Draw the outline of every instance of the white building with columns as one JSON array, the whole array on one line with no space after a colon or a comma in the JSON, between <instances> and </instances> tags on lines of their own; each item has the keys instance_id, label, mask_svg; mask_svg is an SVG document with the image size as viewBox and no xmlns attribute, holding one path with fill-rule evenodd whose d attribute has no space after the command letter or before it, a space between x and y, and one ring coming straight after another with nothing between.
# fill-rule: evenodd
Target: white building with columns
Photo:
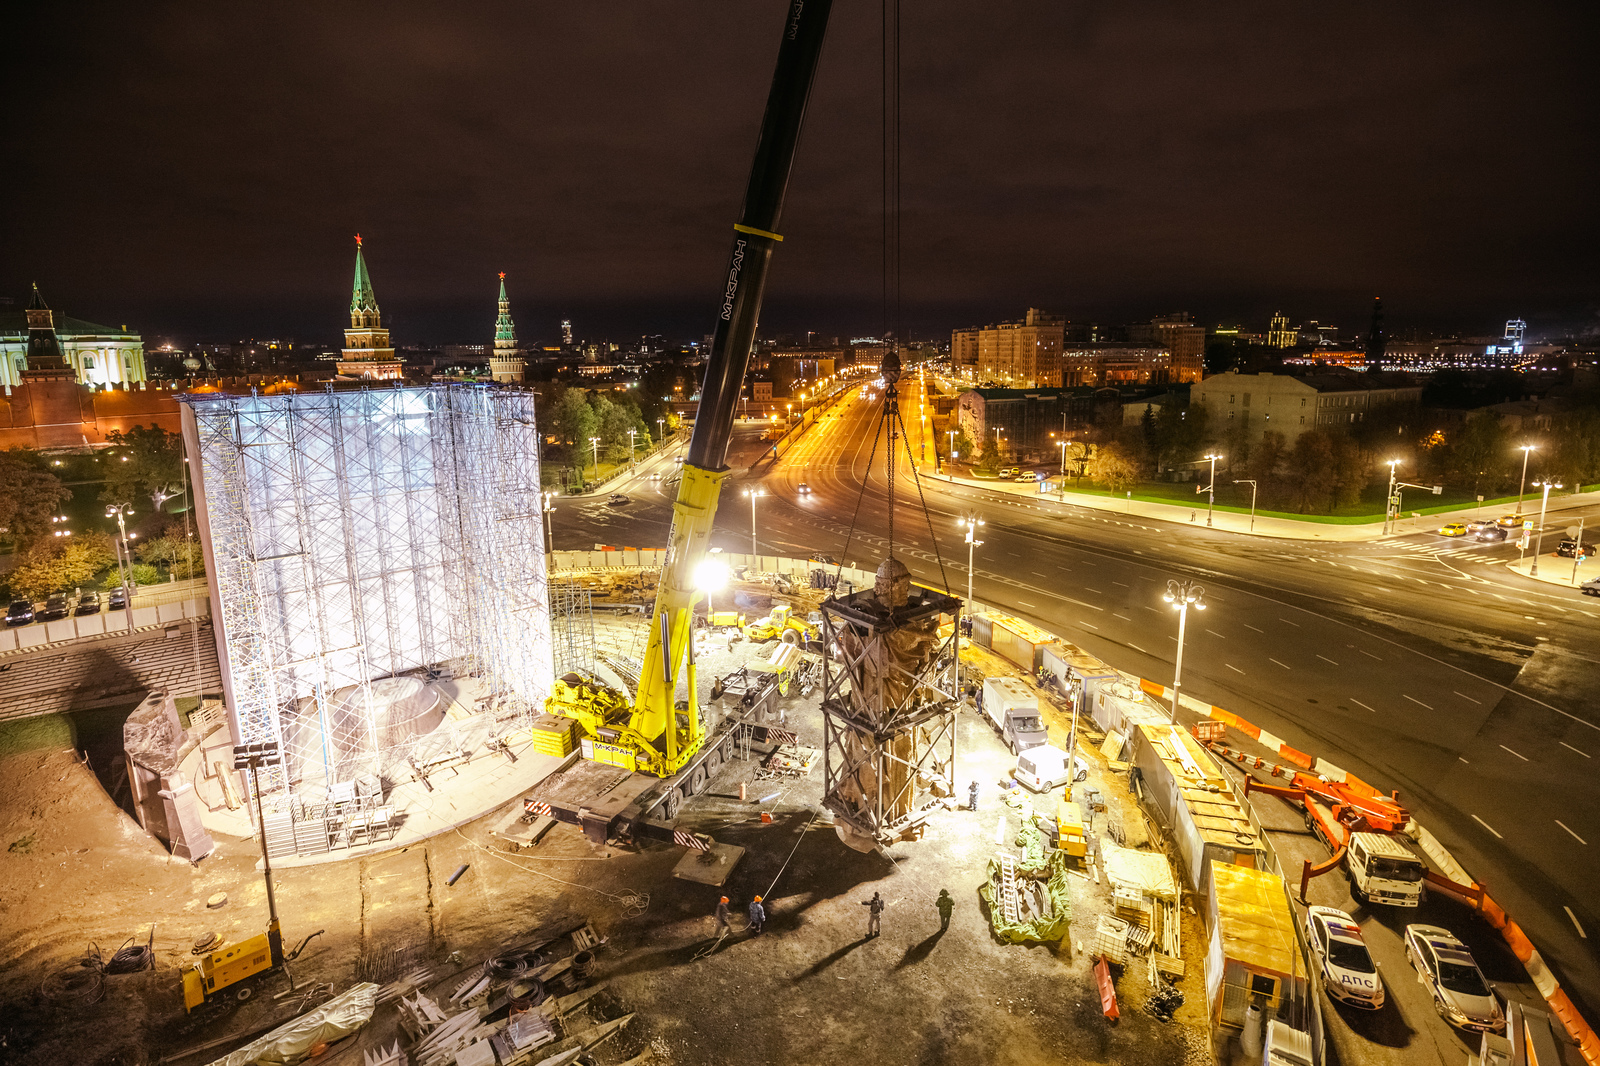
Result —
<instances>
[{"instance_id":1,"label":"white building with columns","mask_svg":"<svg viewBox=\"0 0 1600 1066\"><path fill-rule=\"evenodd\" d=\"M89 322L57 313L54 317L56 332L62 354L82 384L99 388L145 382L146 378L145 358L141 335L124 326L119 329ZM8 396L21 381L21 372L26 369L28 326L23 311L0 311L0 386Z\"/></svg>"}]
</instances>

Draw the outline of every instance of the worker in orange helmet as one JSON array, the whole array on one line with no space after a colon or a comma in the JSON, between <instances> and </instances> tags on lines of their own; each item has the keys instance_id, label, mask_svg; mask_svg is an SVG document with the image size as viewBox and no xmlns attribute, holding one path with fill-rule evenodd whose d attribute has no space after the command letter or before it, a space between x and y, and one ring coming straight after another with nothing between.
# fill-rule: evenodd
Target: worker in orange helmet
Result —
<instances>
[{"instance_id":1,"label":"worker in orange helmet","mask_svg":"<svg viewBox=\"0 0 1600 1066\"><path fill-rule=\"evenodd\" d=\"M729 920L729 897L721 896L715 910L716 926L715 933L719 937L731 931Z\"/></svg>"},{"instance_id":2,"label":"worker in orange helmet","mask_svg":"<svg viewBox=\"0 0 1600 1066\"><path fill-rule=\"evenodd\" d=\"M750 926L753 935L757 936L761 935L766 916L761 895L756 895L750 904L748 910Z\"/></svg>"}]
</instances>

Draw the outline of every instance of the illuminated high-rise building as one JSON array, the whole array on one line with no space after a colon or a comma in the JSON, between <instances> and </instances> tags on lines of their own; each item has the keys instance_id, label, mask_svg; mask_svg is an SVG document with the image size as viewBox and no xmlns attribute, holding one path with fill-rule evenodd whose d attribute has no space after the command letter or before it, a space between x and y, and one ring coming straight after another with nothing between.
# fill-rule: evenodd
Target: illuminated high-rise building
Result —
<instances>
[{"instance_id":1,"label":"illuminated high-rise building","mask_svg":"<svg viewBox=\"0 0 1600 1066\"><path fill-rule=\"evenodd\" d=\"M381 316L364 259L360 234L355 237L357 248L353 290L350 308L350 328L345 330L345 343L340 361L336 365L341 376L377 380L397 380L401 378L401 365L390 342L389 331L381 327Z\"/></svg>"},{"instance_id":2,"label":"illuminated high-rise building","mask_svg":"<svg viewBox=\"0 0 1600 1066\"><path fill-rule=\"evenodd\" d=\"M1281 348L1293 347L1298 339L1298 331L1290 327L1287 315L1282 312L1277 312L1271 317L1267 338L1268 347Z\"/></svg>"}]
</instances>

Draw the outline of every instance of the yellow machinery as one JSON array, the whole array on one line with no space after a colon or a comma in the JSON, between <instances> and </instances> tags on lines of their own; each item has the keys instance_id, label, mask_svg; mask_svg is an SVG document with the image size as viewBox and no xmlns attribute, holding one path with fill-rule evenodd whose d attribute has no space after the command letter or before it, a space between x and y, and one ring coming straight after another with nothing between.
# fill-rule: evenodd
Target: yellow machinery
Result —
<instances>
[{"instance_id":1,"label":"yellow machinery","mask_svg":"<svg viewBox=\"0 0 1600 1066\"><path fill-rule=\"evenodd\" d=\"M570 701L570 688L557 687L545 709L578 720L595 745L631 749L636 769L661 777L675 775L698 753L706 737L699 711L692 645L694 610L700 597L721 583L720 566L706 559L722 486L729 474L726 457L759 315L772 252L783 239L778 230L790 172L831 9L831 0L791 4L786 13L777 61L739 221L735 224L730 258L718 286L717 323L700 391L700 402L673 509L673 520L638 688L626 724L617 721L590 696L588 704Z\"/></svg>"},{"instance_id":2,"label":"yellow machinery","mask_svg":"<svg viewBox=\"0 0 1600 1066\"><path fill-rule=\"evenodd\" d=\"M1069 855L1082 858L1088 853L1081 813L1078 805L1070 796L1070 786L1067 795L1058 802L1057 822L1059 849Z\"/></svg>"},{"instance_id":3,"label":"yellow machinery","mask_svg":"<svg viewBox=\"0 0 1600 1066\"><path fill-rule=\"evenodd\" d=\"M708 614L707 622L710 627L716 629L743 629L746 623L745 615L736 611L715 611Z\"/></svg>"},{"instance_id":4,"label":"yellow machinery","mask_svg":"<svg viewBox=\"0 0 1600 1066\"><path fill-rule=\"evenodd\" d=\"M774 605L768 615L749 624L744 631L747 639L758 643L774 639L783 639L786 643L801 644L816 639L818 634L816 627L794 616L790 607L786 605Z\"/></svg>"},{"instance_id":5,"label":"yellow machinery","mask_svg":"<svg viewBox=\"0 0 1600 1066\"><path fill-rule=\"evenodd\" d=\"M257 771L261 767L281 764L283 758L275 741L238 745L234 747L234 768L249 770L251 789L255 800L270 921L265 932L231 945L223 945L180 967L185 1011L189 1012L215 998L216 994L260 973L282 967L292 990L295 986L285 964L297 958L311 940L325 931L321 930L307 936L293 952L284 953L278 916ZM235 988L236 999L248 998L249 988Z\"/></svg>"}]
</instances>

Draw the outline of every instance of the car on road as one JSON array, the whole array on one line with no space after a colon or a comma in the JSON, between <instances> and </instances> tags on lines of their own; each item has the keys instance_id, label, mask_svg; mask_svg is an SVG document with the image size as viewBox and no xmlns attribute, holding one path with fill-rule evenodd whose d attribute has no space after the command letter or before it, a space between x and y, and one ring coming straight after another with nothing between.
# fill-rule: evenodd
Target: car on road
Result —
<instances>
[{"instance_id":1,"label":"car on road","mask_svg":"<svg viewBox=\"0 0 1600 1066\"><path fill-rule=\"evenodd\" d=\"M1478 533L1488 528L1499 528L1497 524L1494 520L1474 520L1466 524L1468 532L1474 534Z\"/></svg>"},{"instance_id":2,"label":"car on road","mask_svg":"<svg viewBox=\"0 0 1600 1066\"><path fill-rule=\"evenodd\" d=\"M1520 527L1525 519L1523 515L1519 514L1508 514L1502 516L1496 520L1498 525L1504 528L1513 528Z\"/></svg>"},{"instance_id":3,"label":"car on road","mask_svg":"<svg viewBox=\"0 0 1600 1066\"><path fill-rule=\"evenodd\" d=\"M1039 481L1038 473L1034 471L1023 471L1015 476L1014 480L1017 482L1024 482L1033 483Z\"/></svg>"},{"instance_id":4,"label":"car on road","mask_svg":"<svg viewBox=\"0 0 1600 1066\"><path fill-rule=\"evenodd\" d=\"M1508 530L1492 524L1475 532L1476 540L1486 542L1497 542L1506 540L1508 536Z\"/></svg>"},{"instance_id":5,"label":"car on road","mask_svg":"<svg viewBox=\"0 0 1600 1066\"><path fill-rule=\"evenodd\" d=\"M1596 576L1581 583L1578 587L1582 594L1600 596L1600 576Z\"/></svg>"},{"instance_id":6,"label":"car on road","mask_svg":"<svg viewBox=\"0 0 1600 1066\"><path fill-rule=\"evenodd\" d=\"M1436 532L1440 535L1450 537L1461 537L1466 535L1468 531L1465 524L1457 522L1458 523L1448 523L1438 528Z\"/></svg>"},{"instance_id":7,"label":"car on road","mask_svg":"<svg viewBox=\"0 0 1600 1066\"><path fill-rule=\"evenodd\" d=\"M1020 472L1018 467L1012 466L1002 468L999 472L1000 478L1015 478Z\"/></svg>"},{"instance_id":8,"label":"car on road","mask_svg":"<svg viewBox=\"0 0 1600 1066\"><path fill-rule=\"evenodd\" d=\"M98 614L100 610L100 602L99 595L94 591L81 593L73 613L78 616Z\"/></svg>"},{"instance_id":9,"label":"car on road","mask_svg":"<svg viewBox=\"0 0 1600 1066\"><path fill-rule=\"evenodd\" d=\"M629 504L631 501L627 495L620 493L615 493L608 496L607 503L613 506L619 506Z\"/></svg>"},{"instance_id":10,"label":"car on road","mask_svg":"<svg viewBox=\"0 0 1600 1066\"><path fill-rule=\"evenodd\" d=\"M122 585L111 589L108 596L107 609L112 611L125 609L127 605L127 591Z\"/></svg>"},{"instance_id":11,"label":"car on road","mask_svg":"<svg viewBox=\"0 0 1600 1066\"><path fill-rule=\"evenodd\" d=\"M35 620L46 621L62 619L68 616L70 609L70 602L68 596L63 592L58 592L49 596L44 607L37 612Z\"/></svg>"},{"instance_id":12,"label":"car on road","mask_svg":"<svg viewBox=\"0 0 1600 1066\"><path fill-rule=\"evenodd\" d=\"M809 485L802 481L797 487L797 493L800 495L810 495L812 491Z\"/></svg>"},{"instance_id":13,"label":"car on road","mask_svg":"<svg viewBox=\"0 0 1600 1066\"><path fill-rule=\"evenodd\" d=\"M1560 542L1557 549L1557 556L1565 558L1574 558L1579 556L1580 550L1582 558L1588 558L1596 554L1598 548L1593 544L1587 544L1580 546L1576 540L1569 538L1563 538Z\"/></svg>"},{"instance_id":14,"label":"car on road","mask_svg":"<svg viewBox=\"0 0 1600 1066\"><path fill-rule=\"evenodd\" d=\"M1466 1031L1499 1033L1505 1029L1505 1018L1497 1000L1465 945L1448 930L1431 925L1413 924L1404 929L1404 940L1408 958L1433 996L1436 1011L1452 1026Z\"/></svg>"},{"instance_id":15,"label":"car on road","mask_svg":"<svg viewBox=\"0 0 1600 1066\"><path fill-rule=\"evenodd\" d=\"M1359 926L1350 915L1335 908L1323 906L1310 906L1305 917L1306 936L1315 957L1323 972L1324 987L1330 997L1338 1002L1363 1009L1378 1010L1385 1002L1384 985L1363 939Z\"/></svg>"},{"instance_id":16,"label":"car on road","mask_svg":"<svg viewBox=\"0 0 1600 1066\"><path fill-rule=\"evenodd\" d=\"M10 603L6 616L6 626L11 627L21 626L31 623L35 617L34 603L27 600L15 600Z\"/></svg>"}]
</instances>

